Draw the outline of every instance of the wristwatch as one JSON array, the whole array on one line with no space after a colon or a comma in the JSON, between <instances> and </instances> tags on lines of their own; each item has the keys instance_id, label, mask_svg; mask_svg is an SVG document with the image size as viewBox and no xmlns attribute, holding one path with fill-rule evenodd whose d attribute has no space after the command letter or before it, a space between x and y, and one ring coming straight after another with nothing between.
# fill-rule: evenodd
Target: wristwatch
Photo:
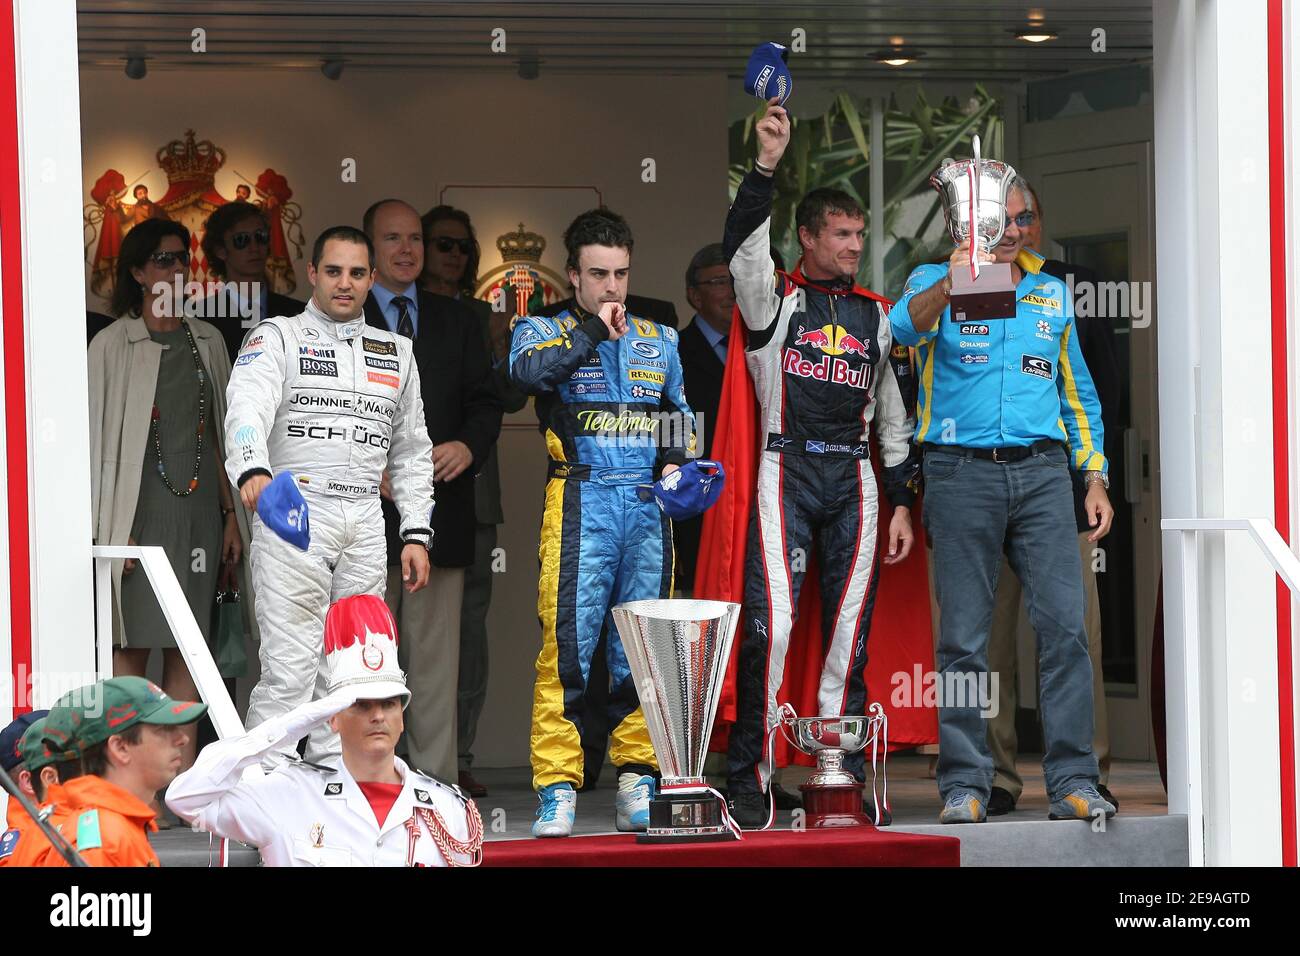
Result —
<instances>
[{"instance_id":1,"label":"wristwatch","mask_svg":"<svg viewBox=\"0 0 1300 956\"><path fill-rule=\"evenodd\" d=\"M1110 485L1108 477L1105 472L1095 470L1086 472L1084 476L1085 487L1095 483L1100 483L1104 489L1109 490Z\"/></svg>"}]
</instances>

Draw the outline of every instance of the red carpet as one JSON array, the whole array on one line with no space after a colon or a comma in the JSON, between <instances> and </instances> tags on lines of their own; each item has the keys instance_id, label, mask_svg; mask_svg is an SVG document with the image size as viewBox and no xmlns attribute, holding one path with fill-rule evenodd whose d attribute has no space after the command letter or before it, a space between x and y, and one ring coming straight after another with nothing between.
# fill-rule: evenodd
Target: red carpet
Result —
<instances>
[{"instance_id":1,"label":"red carpet","mask_svg":"<svg viewBox=\"0 0 1300 956\"><path fill-rule=\"evenodd\" d=\"M892 832L863 826L821 831L774 831L747 833L741 842L663 845L639 845L632 833L568 838L495 841L484 844L483 866L505 867L629 867L944 867L960 866L960 842L955 838Z\"/></svg>"}]
</instances>

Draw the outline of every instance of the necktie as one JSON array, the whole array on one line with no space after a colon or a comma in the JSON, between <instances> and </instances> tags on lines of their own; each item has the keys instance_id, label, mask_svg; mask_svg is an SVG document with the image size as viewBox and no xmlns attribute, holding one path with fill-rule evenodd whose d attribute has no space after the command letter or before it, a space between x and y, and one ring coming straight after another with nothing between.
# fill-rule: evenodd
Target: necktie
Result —
<instances>
[{"instance_id":1,"label":"necktie","mask_svg":"<svg viewBox=\"0 0 1300 956\"><path fill-rule=\"evenodd\" d=\"M724 356L727 354L728 343L729 335L723 335L720 339L718 344ZM725 364L725 357L722 362Z\"/></svg>"},{"instance_id":2,"label":"necktie","mask_svg":"<svg viewBox=\"0 0 1300 956\"><path fill-rule=\"evenodd\" d=\"M414 337L414 328L408 310L411 303L408 297L399 295L394 297L392 301L398 307L398 314L397 333L410 339Z\"/></svg>"}]
</instances>

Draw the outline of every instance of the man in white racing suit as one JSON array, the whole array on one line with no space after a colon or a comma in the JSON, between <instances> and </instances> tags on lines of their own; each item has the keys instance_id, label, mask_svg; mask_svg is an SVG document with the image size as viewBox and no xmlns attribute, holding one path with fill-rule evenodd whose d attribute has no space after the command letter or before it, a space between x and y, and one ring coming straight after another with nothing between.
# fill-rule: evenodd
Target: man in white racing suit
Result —
<instances>
[{"instance_id":1,"label":"man in white racing suit","mask_svg":"<svg viewBox=\"0 0 1300 956\"><path fill-rule=\"evenodd\" d=\"M322 640L326 610L335 599L354 594L383 595L387 578L385 536L379 491L386 470L401 518L403 579L409 592L424 587L429 574L430 517L433 504L432 446L426 428L418 374L409 339L365 324L362 307L373 281L373 246L362 231L341 225L327 230L316 240L308 275L314 291L305 311L296 317L273 317L252 329L231 372L225 428L228 474L251 514L274 473L291 472L308 506L310 545L305 552L282 539L258 518L253 519L251 556L260 644L261 676L251 695L246 725L253 727L309 701L323 680ZM309 743L307 760L337 751L337 737L318 731Z\"/></svg>"}]
</instances>

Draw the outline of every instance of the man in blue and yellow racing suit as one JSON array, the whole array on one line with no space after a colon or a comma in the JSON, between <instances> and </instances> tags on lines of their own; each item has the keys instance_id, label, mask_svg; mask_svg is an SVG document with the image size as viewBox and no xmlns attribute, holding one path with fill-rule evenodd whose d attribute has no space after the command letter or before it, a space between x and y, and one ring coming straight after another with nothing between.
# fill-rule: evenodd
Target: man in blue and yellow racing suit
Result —
<instances>
[{"instance_id":1,"label":"man in blue and yellow racing suit","mask_svg":"<svg viewBox=\"0 0 1300 956\"><path fill-rule=\"evenodd\" d=\"M569 274L577 305L553 318L521 317L514 322L509 373L514 386L535 396L550 459L540 546L539 615L543 632L532 715L531 757L539 807L534 836L557 837L571 834L582 776L581 711L593 653L605 626L609 687L610 756L618 771L616 822L619 831L646 829L656 761L622 644L612 621L609 608L627 601L671 597L673 580L672 525L648 493L650 485L694 456L694 419L685 397L676 330L627 314L624 308L632 247L632 235L622 217L601 208L579 216L565 233Z\"/></svg>"}]
</instances>

